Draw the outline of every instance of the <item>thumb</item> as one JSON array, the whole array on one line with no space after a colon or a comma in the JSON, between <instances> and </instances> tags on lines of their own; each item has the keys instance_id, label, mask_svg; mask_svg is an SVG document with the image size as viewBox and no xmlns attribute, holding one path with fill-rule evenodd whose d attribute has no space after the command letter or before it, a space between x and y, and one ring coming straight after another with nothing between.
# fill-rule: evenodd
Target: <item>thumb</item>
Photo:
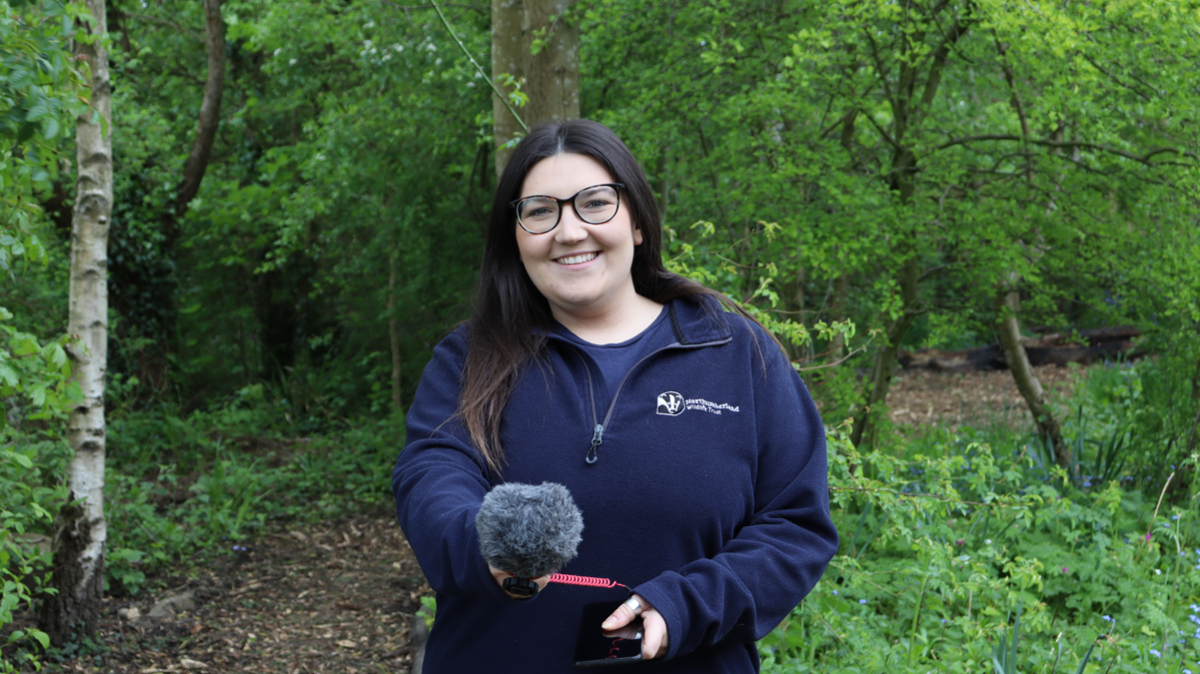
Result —
<instances>
[{"instance_id":1,"label":"thumb","mask_svg":"<svg viewBox=\"0 0 1200 674\"><path fill-rule=\"evenodd\" d=\"M601 625L602 629L610 630L622 627L633 621L638 615L626 604L622 602L614 611ZM644 607L648 605L639 597L637 597Z\"/></svg>"}]
</instances>

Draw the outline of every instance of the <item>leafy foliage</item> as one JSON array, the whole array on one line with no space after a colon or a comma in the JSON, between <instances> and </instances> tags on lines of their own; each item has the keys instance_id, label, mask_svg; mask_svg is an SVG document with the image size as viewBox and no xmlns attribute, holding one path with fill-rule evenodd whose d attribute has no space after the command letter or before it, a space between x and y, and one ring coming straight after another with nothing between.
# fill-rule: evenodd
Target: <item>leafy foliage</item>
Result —
<instances>
[{"instance_id":1,"label":"leafy foliage","mask_svg":"<svg viewBox=\"0 0 1200 674\"><path fill-rule=\"evenodd\" d=\"M1094 480L1080 490L1068 478L1067 472L1040 457L1037 437L999 436L990 445L955 437L927 438L908 444L901 455L860 454L838 429L831 436L831 493L842 546L825 578L789 619L759 644L766 672L968 671L1025 672L1107 671L1118 672L1177 671L1198 659L1197 642L1187 623L1200 620L1200 551L1192 551L1200 540L1194 484L1156 504L1166 478L1147 484L1155 492L1148 498L1132 479ZM1078 396L1085 419L1097 424L1128 405L1110 397L1138 373L1132 368L1094 368ZM1144 461L1136 446L1121 445L1120 455L1131 466ZM1178 480L1194 474L1196 457L1192 455L1173 477ZM1067 430L1073 441L1086 440L1086 424L1078 423ZM1149 372L1157 366L1147 362L1139 367Z\"/></svg>"}]
</instances>

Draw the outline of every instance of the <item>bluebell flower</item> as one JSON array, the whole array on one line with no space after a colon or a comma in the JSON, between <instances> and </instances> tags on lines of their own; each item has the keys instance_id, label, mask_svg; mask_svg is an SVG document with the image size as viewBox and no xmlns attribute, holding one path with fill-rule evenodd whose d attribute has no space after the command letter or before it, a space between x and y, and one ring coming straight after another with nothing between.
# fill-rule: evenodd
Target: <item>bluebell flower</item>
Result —
<instances>
[{"instance_id":1,"label":"bluebell flower","mask_svg":"<svg viewBox=\"0 0 1200 674\"><path fill-rule=\"evenodd\" d=\"M861 605L865 605L867 602L867 600L865 599L860 599L859 602Z\"/></svg>"},{"instance_id":2,"label":"bluebell flower","mask_svg":"<svg viewBox=\"0 0 1200 674\"><path fill-rule=\"evenodd\" d=\"M839 594L837 590L833 590L832 593L835 596Z\"/></svg>"},{"instance_id":3,"label":"bluebell flower","mask_svg":"<svg viewBox=\"0 0 1200 674\"><path fill-rule=\"evenodd\" d=\"M1103 620L1107 622L1112 622L1113 620L1109 615L1106 615L1102 616L1102 620Z\"/></svg>"},{"instance_id":4,"label":"bluebell flower","mask_svg":"<svg viewBox=\"0 0 1200 674\"><path fill-rule=\"evenodd\" d=\"M1156 657L1161 658L1161 652L1160 652L1156 649L1150 649L1149 653L1155 656Z\"/></svg>"},{"instance_id":5,"label":"bluebell flower","mask_svg":"<svg viewBox=\"0 0 1200 674\"><path fill-rule=\"evenodd\" d=\"M1177 514L1175 515L1173 515L1171 519L1173 520L1177 520L1179 519L1179 515Z\"/></svg>"}]
</instances>

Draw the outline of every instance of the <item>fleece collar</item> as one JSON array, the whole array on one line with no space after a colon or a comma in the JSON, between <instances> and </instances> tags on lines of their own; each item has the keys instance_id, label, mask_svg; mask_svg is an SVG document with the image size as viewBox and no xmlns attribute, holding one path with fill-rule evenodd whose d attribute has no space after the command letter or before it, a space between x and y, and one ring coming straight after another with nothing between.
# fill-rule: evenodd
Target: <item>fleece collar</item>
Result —
<instances>
[{"instance_id":1,"label":"fleece collar","mask_svg":"<svg viewBox=\"0 0 1200 674\"><path fill-rule=\"evenodd\" d=\"M729 341L733 336L728 322L729 317L715 297L707 296L695 296L673 300L668 307L669 315L673 331L679 344L690 345Z\"/></svg>"}]
</instances>

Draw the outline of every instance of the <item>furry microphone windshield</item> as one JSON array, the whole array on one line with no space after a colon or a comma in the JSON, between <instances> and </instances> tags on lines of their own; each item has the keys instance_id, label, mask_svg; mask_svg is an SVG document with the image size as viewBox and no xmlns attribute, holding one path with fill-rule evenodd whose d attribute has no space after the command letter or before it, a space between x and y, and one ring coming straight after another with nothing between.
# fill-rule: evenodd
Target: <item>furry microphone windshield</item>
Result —
<instances>
[{"instance_id":1,"label":"furry microphone windshield","mask_svg":"<svg viewBox=\"0 0 1200 674\"><path fill-rule=\"evenodd\" d=\"M583 527L582 516L566 487L555 483L532 484L500 484L486 495L475 520L482 554L492 566L524 579L537 578L554 572L575 556Z\"/></svg>"}]
</instances>

